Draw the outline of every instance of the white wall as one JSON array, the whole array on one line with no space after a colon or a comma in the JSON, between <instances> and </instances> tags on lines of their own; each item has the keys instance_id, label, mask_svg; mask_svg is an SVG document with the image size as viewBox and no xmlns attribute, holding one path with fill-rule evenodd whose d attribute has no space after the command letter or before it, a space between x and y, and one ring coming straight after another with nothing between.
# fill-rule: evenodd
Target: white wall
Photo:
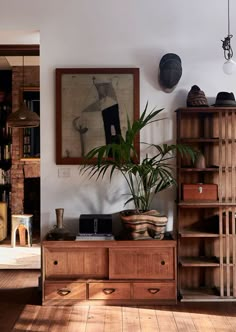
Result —
<instances>
[{"instance_id":1,"label":"white wall","mask_svg":"<svg viewBox=\"0 0 236 332\"><path fill-rule=\"evenodd\" d=\"M171 0L98 0L43 0L39 1L25 0L9 0L1 3L0 21L2 30L40 31L41 91L41 202L42 230L44 235L55 223L55 207L65 207L65 223L70 227L77 227L80 213L98 212L103 213L113 213L123 209L124 198L120 195L124 192L120 178L110 184L108 180L98 182L79 176L79 166L68 166L72 175L68 178L58 178L58 169L62 167L55 164L55 77L54 72L56 67L140 67L140 102L142 110L147 100L151 106L164 107L170 119L166 124L165 129L160 131L155 130L143 133L141 140L153 138L154 142L171 141L175 139L175 119L174 110L180 106L185 106L187 93L193 84L197 84L206 94L210 102L214 102L216 94L220 91L232 91L236 94L236 76L227 76L222 72L223 56L221 41L227 34L227 0L201 0L197 1L181 0L177 1ZM162 56L170 52L176 53L181 57L183 66L183 75L176 89L170 94L161 91L157 81L158 64ZM160 196L157 208L163 208L170 218L169 230L172 226L172 219L174 208L174 190ZM232 45L236 50L236 2L231 0L231 33L235 36L232 40ZM0 44L7 43L0 32ZM17 42L9 39L10 44ZM29 37L29 43L33 42Z\"/></svg>"}]
</instances>

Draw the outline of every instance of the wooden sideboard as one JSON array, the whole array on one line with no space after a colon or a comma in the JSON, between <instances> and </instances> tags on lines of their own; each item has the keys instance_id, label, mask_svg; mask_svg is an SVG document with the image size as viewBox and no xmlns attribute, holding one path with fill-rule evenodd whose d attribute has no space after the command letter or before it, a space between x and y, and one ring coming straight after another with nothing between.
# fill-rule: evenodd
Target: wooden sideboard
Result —
<instances>
[{"instance_id":1,"label":"wooden sideboard","mask_svg":"<svg viewBox=\"0 0 236 332\"><path fill-rule=\"evenodd\" d=\"M140 304L146 305L159 303L172 304L176 303L177 296L176 283L176 240L160 240L120 241L42 241L42 305L70 305L84 303L113 305L118 304L122 305L129 304L133 305Z\"/></svg>"}]
</instances>

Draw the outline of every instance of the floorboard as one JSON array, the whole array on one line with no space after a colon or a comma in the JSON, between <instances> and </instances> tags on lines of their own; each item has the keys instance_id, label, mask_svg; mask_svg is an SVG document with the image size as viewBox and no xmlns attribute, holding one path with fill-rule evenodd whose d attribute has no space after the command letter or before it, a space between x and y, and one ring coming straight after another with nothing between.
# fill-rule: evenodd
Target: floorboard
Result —
<instances>
[{"instance_id":1,"label":"floorboard","mask_svg":"<svg viewBox=\"0 0 236 332\"><path fill-rule=\"evenodd\" d=\"M226 317L222 315L210 315L209 318L216 332L235 332L236 330L233 329L230 323Z\"/></svg>"},{"instance_id":2,"label":"floorboard","mask_svg":"<svg viewBox=\"0 0 236 332\"><path fill-rule=\"evenodd\" d=\"M162 310L158 309L156 311L156 315L159 328L160 332L174 332L178 331L176 323L173 315L172 308L167 308Z\"/></svg>"},{"instance_id":3,"label":"floorboard","mask_svg":"<svg viewBox=\"0 0 236 332\"><path fill-rule=\"evenodd\" d=\"M86 327L88 318L89 306L75 306L71 308L71 310L68 324L67 331L70 332L78 332L78 331L82 332L86 332ZM114 332L116 332L115 329Z\"/></svg>"},{"instance_id":4,"label":"floorboard","mask_svg":"<svg viewBox=\"0 0 236 332\"><path fill-rule=\"evenodd\" d=\"M177 331L193 332L197 332L197 330L189 312L174 312L173 314L175 322L177 327Z\"/></svg>"},{"instance_id":5,"label":"floorboard","mask_svg":"<svg viewBox=\"0 0 236 332\"><path fill-rule=\"evenodd\" d=\"M121 332L123 331L122 322L122 307L118 306L106 306L105 320L104 331L104 332L108 332L112 331L117 332Z\"/></svg>"},{"instance_id":6,"label":"floorboard","mask_svg":"<svg viewBox=\"0 0 236 332\"><path fill-rule=\"evenodd\" d=\"M157 318L156 313L154 308L139 308L139 313L140 327L142 332L158 332L160 331Z\"/></svg>"},{"instance_id":7,"label":"floorboard","mask_svg":"<svg viewBox=\"0 0 236 332\"><path fill-rule=\"evenodd\" d=\"M236 303L180 303L170 306L131 307L127 306L94 306L84 305L71 307L69 306L41 306L41 295L38 289L39 270L0 270L0 332L7 332L44 331L53 332L177 332L236 332Z\"/></svg>"},{"instance_id":8,"label":"floorboard","mask_svg":"<svg viewBox=\"0 0 236 332\"><path fill-rule=\"evenodd\" d=\"M41 265L41 246L39 237L34 237L32 246L24 245L20 245L17 240L15 247L12 247L10 237L0 242L0 270L5 269L40 269Z\"/></svg>"},{"instance_id":9,"label":"floorboard","mask_svg":"<svg viewBox=\"0 0 236 332\"><path fill-rule=\"evenodd\" d=\"M104 332L105 320L106 311L106 307L104 306L90 306L88 314L88 318L86 328L86 332Z\"/></svg>"},{"instance_id":10,"label":"floorboard","mask_svg":"<svg viewBox=\"0 0 236 332\"><path fill-rule=\"evenodd\" d=\"M134 307L123 307L122 312L123 310L123 332L141 332L141 327L139 313L139 309Z\"/></svg>"},{"instance_id":11,"label":"floorboard","mask_svg":"<svg viewBox=\"0 0 236 332\"><path fill-rule=\"evenodd\" d=\"M23 310L21 316L20 314L20 319L18 319L14 327L13 331L19 332L22 331L32 331L32 327L33 323L36 319L36 318L39 314L40 306L34 305L26 305Z\"/></svg>"},{"instance_id":12,"label":"floorboard","mask_svg":"<svg viewBox=\"0 0 236 332\"><path fill-rule=\"evenodd\" d=\"M190 313L191 318L197 331L203 331L214 332L215 330L213 325L211 321L207 315L203 315L198 313Z\"/></svg>"}]
</instances>

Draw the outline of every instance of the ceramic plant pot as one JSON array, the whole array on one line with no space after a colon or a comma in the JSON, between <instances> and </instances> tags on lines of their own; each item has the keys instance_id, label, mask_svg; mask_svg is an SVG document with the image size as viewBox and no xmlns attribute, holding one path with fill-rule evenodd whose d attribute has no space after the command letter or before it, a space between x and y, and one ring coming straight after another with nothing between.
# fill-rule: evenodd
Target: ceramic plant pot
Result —
<instances>
[{"instance_id":1,"label":"ceramic plant pot","mask_svg":"<svg viewBox=\"0 0 236 332\"><path fill-rule=\"evenodd\" d=\"M124 227L127 233L129 238L134 240L151 239L157 239L162 240L164 237L165 230L168 219L165 215L161 215L158 211L154 210L138 213L134 210L125 210L120 212L120 217Z\"/></svg>"},{"instance_id":2,"label":"ceramic plant pot","mask_svg":"<svg viewBox=\"0 0 236 332\"><path fill-rule=\"evenodd\" d=\"M194 167L197 168L206 168L206 164L205 157L203 154L198 154L194 163Z\"/></svg>"}]
</instances>

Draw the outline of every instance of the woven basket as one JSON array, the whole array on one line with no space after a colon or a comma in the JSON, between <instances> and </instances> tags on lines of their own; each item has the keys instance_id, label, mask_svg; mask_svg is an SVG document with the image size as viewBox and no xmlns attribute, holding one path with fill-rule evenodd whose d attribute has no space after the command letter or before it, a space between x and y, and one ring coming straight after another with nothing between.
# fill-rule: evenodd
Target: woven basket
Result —
<instances>
[{"instance_id":1,"label":"woven basket","mask_svg":"<svg viewBox=\"0 0 236 332\"><path fill-rule=\"evenodd\" d=\"M128 233L130 239L136 240L149 239L154 239L163 240L166 226L168 219L166 216L162 215L156 210L152 210L145 212L137 214L135 210L125 210L120 212L120 217L122 222L125 229Z\"/></svg>"}]
</instances>

